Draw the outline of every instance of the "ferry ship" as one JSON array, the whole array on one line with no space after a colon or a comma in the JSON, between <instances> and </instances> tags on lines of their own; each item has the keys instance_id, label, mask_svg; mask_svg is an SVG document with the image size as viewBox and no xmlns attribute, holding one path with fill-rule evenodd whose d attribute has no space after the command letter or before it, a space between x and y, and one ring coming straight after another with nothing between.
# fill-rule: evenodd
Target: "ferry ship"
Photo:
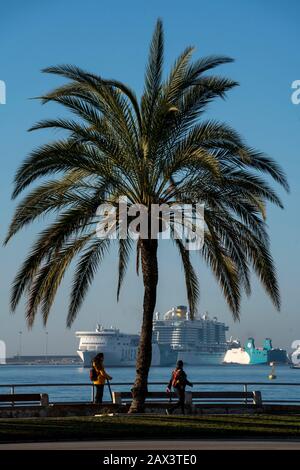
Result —
<instances>
[{"instance_id":1,"label":"ferry ship","mask_svg":"<svg viewBox=\"0 0 300 470\"><path fill-rule=\"evenodd\" d=\"M179 306L173 308L164 314L161 320L159 312L155 313L153 324L152 366L173 366L179 358L184 361L185 365L203 365L220 364L227 349L226 334L228 328L225 324L218 321L216 317L210 319L207 313L192 320L186 306ZM80 339L79 347L77 352L85 367L89 367L96 353L103 352L106 366L135 366L139 341L139 335L121 333L118 329L112 327L108 329L98 325L95 331L76 331L76 337Z\"/></svg>"},{"instance_id":2,"label":"ferry ship","mask_svg":"<svg viewBox=\"0 0 300 470\"><path fill-rule=\"evenodd\" d=\"M100 352L104 354L105 361L105 365L111 367L115 366L119 367L126 366L134 366L136 362L139 340L139 335L122 333L116 328L105 328L101 325L97 324L96 331L79 331L75 333L76 337L80 339L79 346L77 353L83 362L84 367L90 367L93 359ZM160 365L160 357L158 345L154 344L152 348L152 365Z\"/></svg>"},{"instance_id":3,"label":"ferry ship","mask_svg":"<svg viewBox=\"0 0 300 470\"><path fill-rule=\"evenodd\" d=\"M253 338L248 338L248 339L244 348L241 347L239 340L230 341L228 349L224 357L223 363L228 364L252 364L256 365L260 364L279 363L287 363L287 353L285 350L277 348L273 348L272 341L269 337L265 339L262 348L255 348L255 342Z\"/></svg>"}]
</instances>

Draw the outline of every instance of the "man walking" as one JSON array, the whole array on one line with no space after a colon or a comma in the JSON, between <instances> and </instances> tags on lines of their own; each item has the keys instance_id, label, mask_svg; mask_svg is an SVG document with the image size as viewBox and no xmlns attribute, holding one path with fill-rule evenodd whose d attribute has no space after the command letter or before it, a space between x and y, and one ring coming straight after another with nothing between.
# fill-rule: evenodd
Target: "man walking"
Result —
<instances>
[{"instance_id":1,"label":"man walking","mask_svg":"<svg viewBox=\"0 0 300 470\"><path fill-rule=\"evenodd\" d=\"M178 402L166 410L166 414L171 414L177 408L181 408L182 414L185 414L185 389L187 385L193 387L192 383L187 380L187 375L183 369L183 360L178 360L175 371L173 370L168 386L166 390L169 394L171 392L172 386L178 397Z\"/></svg>"}]
</instances>

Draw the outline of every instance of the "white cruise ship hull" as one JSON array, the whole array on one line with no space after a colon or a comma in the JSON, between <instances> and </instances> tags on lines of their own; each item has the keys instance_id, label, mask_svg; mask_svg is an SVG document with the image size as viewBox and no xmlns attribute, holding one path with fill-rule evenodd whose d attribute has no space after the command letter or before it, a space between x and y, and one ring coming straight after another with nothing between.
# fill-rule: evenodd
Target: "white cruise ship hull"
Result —
<instances>
[{"instance_id":1,"label":"white cruise ship hull","mask_svg":"<svg viewBox=\"0 0 300 470\"><path fill-rule=\"evenodd\" d=\"M124 358L118 349L113 350L106 348L86 351L78 350L77 353L81 359L84 367L91 367L92 362L95 356L100 352L104 354L105 366L110 367L128 367L136 365L136 358L137 350L132 350L131 357ZM152 344L152 366L160 366L160 355L159 350L157 344Z\"/></svg>"},{"instance_id":2,"label":"white cruise ship hull","mask_svg":"<svg viewBox=\"0 0 300 470\"><path fill-rule=\"evenodd\" d=\"M118 353L112 351L106 352L108 351L100 351L104 353L105 366L111 367L134 366L136 361L127 359L122 359ZM99 351L82 351L78 350L77 352L79 356L83 362L83 366L86 367L91 367L92 362L94 358Z\"/></svg>"},{"instance_id":3,"label":"white cruise ship hull","mask_svg":"<svg viewBox=\"0 0 300 470\"><path fill-rule=\"evenodd\" d=\"M179 359L183 361L185 365L191 366L210 365L217 365L222 363L224 355L224 353L204 353L195 351L183 352L178 352L175 360L166 364L161 363L159 351L158 352L155 346L152 357L152 366L173 366ZM122 359L119 354L113 351L103 351L105 360L105 366L112 367L130 367L136 365L136 360ZM78 350L77 352L83 363L83 367L90 367L95 356L100 351L82 351Z\"/></svg>"},{"instance_id":4,"label":"white cruise ship hull","mask_svg":"<svg viewBox=\"0 0 300 470\"><path fill-rule=\"evenodd\" d=\"M224 355L224 352L210 352L190 351L183 351L178 353L177 360L181 359L184 363L184 365L194 366L207 365L217 365L222 363Z\"/></svg>"}]
</instances>

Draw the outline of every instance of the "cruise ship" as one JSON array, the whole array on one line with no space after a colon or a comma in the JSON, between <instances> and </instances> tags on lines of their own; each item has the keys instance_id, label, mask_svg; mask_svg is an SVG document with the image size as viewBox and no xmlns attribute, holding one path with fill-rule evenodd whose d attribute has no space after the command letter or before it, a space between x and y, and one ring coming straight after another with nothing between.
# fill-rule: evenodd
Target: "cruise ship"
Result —
<instances>
[{"instance_id":1,"label":"cruise ship","mask_svg":"<svg viewBox=\"0 0 300 470\"><path fill-rule=\"evenodd\" d=\"M161 320L159 312L155 314L155 319L153 323L153 338L159 346L160 352L160 366L173 365L179 359L183 360L185 365L208 365L221 364L225 353L227 349L226 334L228 327L223 323L218 321L217 317L209 318L208 312L192 320L186 306L179 306L173 308L165 313Z\"/></svg>"},{"instance_id":2,"label":"cruise ship","mask_svg":"<svg viewBox=\"0 0 300 470\"><path fill-rule=\"evenodd\" d=\"M179 358L187 365L202 365L221 364L227 348L226 337L227 326L223 323L218 321L216 317L210 319L207 313L192 320L186 306L177 306L168 311L161 317L159 312L155 313L153 324L152 366L173 366ZM121 333L117 328L106 328L97 324L96 331L76 331L76 337L80 339L78 353L85 367L89 367L96 353L103 352L106 366L135 366L139 341L139 335Z\"/></svg>"}]
</instances>

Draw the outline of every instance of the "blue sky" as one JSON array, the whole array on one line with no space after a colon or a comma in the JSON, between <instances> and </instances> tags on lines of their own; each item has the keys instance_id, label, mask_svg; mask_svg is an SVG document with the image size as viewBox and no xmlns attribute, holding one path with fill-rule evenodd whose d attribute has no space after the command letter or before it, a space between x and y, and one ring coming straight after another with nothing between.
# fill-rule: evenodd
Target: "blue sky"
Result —
<instances>
[{"instance_id":1,"label":"blue sky","mask_svg":"<svg viewBox=\"0 0 300 470\"><path fill-rule=\"evenodd\" d=\"M289 346L292 340L300 336L299 303L299 192L300 170L299 156L300 130L300 107L291 103L291 83L300 78L299 32L300 3L296 0L286 2L274 0L217 0L210 2L195 0L184 2L173 0L144 2L115 0L113 3L93 0L52 1L48 2L12 0L1 5L0 18L0 79L5 81L7 88L7 105L0 105L0 153L1 159L0 190L0 203L1 211L0 238L3 239L16 203L10 200L14 172L25 156L36 146L55 138L53 132L27 133L27 129L38 120L63 114L64 110L52 105L42 107L38 102L30 99L60 84L58 78L39 73L44 66L65 63L73 63L108 78L112 77L128 82L140 95L149 42L157 17L163 18L165 30L165 64L167 69L178 54L188 45L196 46L195 57L210 54L225 54L235 58L235 63L219 68L218 73L229 76L240 83L240 87L230 92L226 101L219 101L210 106L208 116L231 124L245 137L249 144L269 154L285 168L291 187L291 194L287 196L279 189L286 207L284 211L271 207L268 213L268 222L282 294L282 310L279 315L254 279L252 298L243 300L241 322L234 324L220 292L211 275L199 259L197 266L201 282L200 312L207 310L230 326L230 333L243 339L252 334L259 342L266 336L271 336L277 345ZM116 258L111 256L106 259L72 330L66 330L65 322L70 280L67 275L60 291L47 327L50 353L73 353L76 348L74 330L93 328L98 320L107 326L115 325L129 332L138 332L141 317L142 293L141 280L136 278L132 262L119 304L116 300ZM5 248L0 248L0 339L6 340L9 355L18 351L18 332L23 331L23 354L43 353L46 335L40 320L29 333L24 323L24 307L22 303L13 317L9 312L9 295L10 285L17 268L25 256L36 233L44 224L40 223L21 233ZM173 248L164 244L160 249L160 278L157 309L163 312L173 305L185 303L186 298L180 262Z\"/></svg>"}]
</instances>

